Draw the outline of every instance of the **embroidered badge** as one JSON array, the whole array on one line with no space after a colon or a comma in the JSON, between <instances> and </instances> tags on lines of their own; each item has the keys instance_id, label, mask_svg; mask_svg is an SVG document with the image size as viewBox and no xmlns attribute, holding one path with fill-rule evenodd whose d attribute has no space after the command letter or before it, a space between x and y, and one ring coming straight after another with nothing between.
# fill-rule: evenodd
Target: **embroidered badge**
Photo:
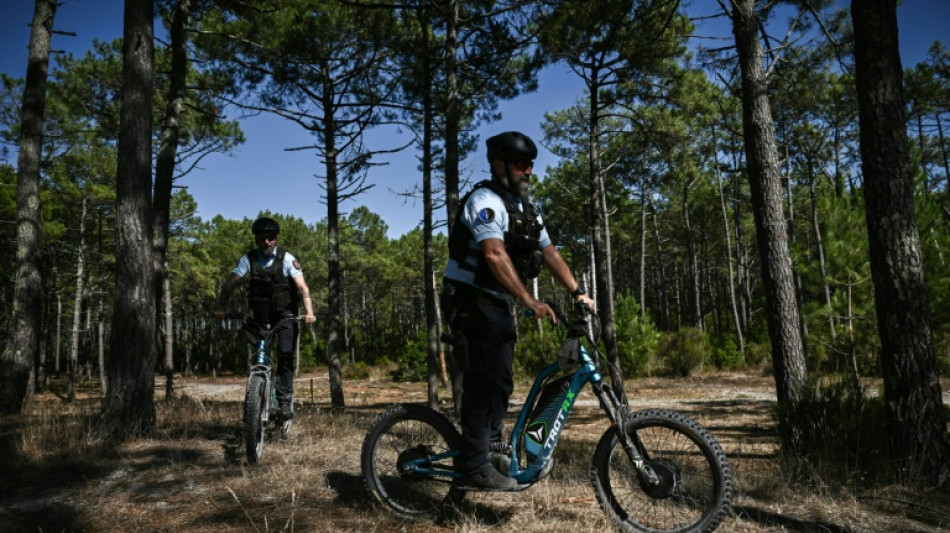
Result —
<instances>
[{"instance_id":1,"label":"embroidered badge","mask_svg":"<svg viewBox=\"0 0 950 533\"><path fill-rule=\"evenodd\" d=\"M478 219L482 222L486 222L484 223L491 222L494 218L494 211L489 208L482 208L478 213Z\"/></svg>"},{"instance_id":2,"label":"embroidered badge","mask_svg":"<svg viewBox=\"0 0 950 533\"><path fill-rule=\"evenodd\" d=\"M294 260L293 263L293 265L296 269L301 270L302 268L300 262L296 260Z\"/></svg>"}]
</instances>

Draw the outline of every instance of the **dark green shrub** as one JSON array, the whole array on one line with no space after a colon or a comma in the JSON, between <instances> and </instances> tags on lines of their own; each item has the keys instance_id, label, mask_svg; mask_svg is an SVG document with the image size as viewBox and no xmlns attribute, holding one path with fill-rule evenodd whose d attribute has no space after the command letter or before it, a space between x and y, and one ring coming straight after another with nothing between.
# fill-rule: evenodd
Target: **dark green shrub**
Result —
<instances>
[{"instance_id":1,"label":"dark green shrub","mask_svg":"<svg viewBox=\"0 0 950 533\"><path fill-rule=\"evenodd\" d=\"M658 365L656 357L660 335L651 320L640 316L640 307L635 298L627 292L618 297L615 307L616 332L620 363L624 375L632 377L636 376L640 377L653 375Z\"/></svg>"},{"instance_id":2,"label":"dark green shrub","mask_svg":"<svg viewBox=\"0 0 950 533\"><path fill-rule=\"evenodd\" d=\"M393 380L398 381L422 381L427 379L428 374L427 351L428 337L426 331L419 331L413 336L408 338L400 355L399 355L397 367L393 370L392 375Z\"/></svg>"},{"instance_id":3,"label":"dark green shrub","mask_svg":"<svg viewBox=\"0 0 950 533\"><path fill-rule=\"evenodd\" d=\"M370 376L372 368L363 361L357 361L356 363L343 366L343 377L346 379L364 379Z\"/></svg>"},{"instance_id":4,"label":"dark green shrub","mask_svg":"<svg viewBox=\"0 0 950 533\"><path fill-rule=\"evenodd\" d=\"M555 362L557 350L560 348L564 335L562 330L557 329L546 321L542 323L540 332L533 320L527 328L523 326L529 322L524 322L520 324L519 338L515 348L515 354L513 368L515 376L525 379L533 379L544 366Z\"/></svg>"},{"instance_id":5,"label":"dark green shrub","mask_svg":"<svg viewBox=\"0 0 950 533\"><path fill-rule=\"evenodd\" d=\"M712 346L711 363L718 369L727 369L734 370L742 368L745 363L743 354L739 352L735 338L731 336L719 338L719 342L709 342Z\"/></svg>"},{"instance_id":6,"label":"dark green shrub","mask_svg":"<svg viewBox=\"0 0 950 533\"><path fill-rule=\"evenodd\" d=\"M769 367L772 361L771 356L771 347L768 342L760 343L754 342L746 343L745 363L747 367L758 368Z\"/></svg>"},{"instance_id":7,"label":"dark green shrub","mask_svg":"<svg viewBox=\"0 0 950 533\"><path fill-rule=\"evenodd\" d=\"M696 328L686 328L670 333L661 335L658 349L664 363L671 373L680 376L685 377L690 375L702 367L708 355L708 350L705 337L702 331Z\"/></svg>"}]
</instances>

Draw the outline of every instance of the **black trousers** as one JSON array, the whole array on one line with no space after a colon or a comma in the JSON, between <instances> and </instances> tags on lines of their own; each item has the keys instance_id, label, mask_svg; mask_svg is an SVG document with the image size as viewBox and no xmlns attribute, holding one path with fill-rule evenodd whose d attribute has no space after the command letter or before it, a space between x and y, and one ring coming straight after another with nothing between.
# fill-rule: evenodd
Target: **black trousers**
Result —
<instances>
[{"instance_id":1,"label":"black trousers","mask_svg":"<svg viewBox=\"0 0 950 533\"><path fill-rule=\"evenodd\" d=\"M276 396L279 404L292 401L293 395L293 384L295 363L294 356L299 325L296 321L285 321L275 333L277 342L276 359L277 364L276 373Z\"/></svg>"},{"instance_id":2,"label":"black trousers","mask_svg":"<svg viewBox=\"0 0 950 533\"><path fill-rule=\"evenodd\" d=\"M500 440L503 435L504 419L513 389L512 367L514 347L517 337L514 318L508 303L469 286L456 283L455 304L458 311L452 325L454 334L463 333L468 344L469 369L464 373L460 414L462 432L461 467L464 472L469 473L484 467L489 461L489 445L492 440Z\"/></svg>"}]
</instances>

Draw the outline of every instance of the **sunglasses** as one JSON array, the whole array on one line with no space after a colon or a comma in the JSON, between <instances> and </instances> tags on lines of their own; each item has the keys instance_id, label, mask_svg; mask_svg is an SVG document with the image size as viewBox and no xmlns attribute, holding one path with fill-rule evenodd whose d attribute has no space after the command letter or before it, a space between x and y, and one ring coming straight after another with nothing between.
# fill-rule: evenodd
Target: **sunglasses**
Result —
<instances>
[{"instance_id":1,"label":"sunglasses","mask_svg":"<svg viewBox=\"0 0 950 533\"><path fill-rule=\"evenodd\" d=\"M273 241L276 240L278 235L275 233L261 233L255 236L261 240Z\"/></svg>"},{"instance_id":2,"label":"sunglasses","mask_svg":"<svg viewBox=\"0 0 950 533\"><path fill-rule=\"evenodd\" d=\"M523 172L533 167L533 161L529 160L520 160L511 163L514 167Z\"/></svg>"}]
</instances>

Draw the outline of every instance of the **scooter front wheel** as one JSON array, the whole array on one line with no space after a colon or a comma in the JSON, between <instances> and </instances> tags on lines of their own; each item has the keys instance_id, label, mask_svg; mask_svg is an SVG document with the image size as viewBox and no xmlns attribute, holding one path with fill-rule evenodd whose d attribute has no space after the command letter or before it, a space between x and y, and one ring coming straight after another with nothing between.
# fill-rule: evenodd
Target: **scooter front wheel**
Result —
<instances>
[{"instance_id":1,"label":"scooter front wheel","mask_svg":"<svg viewBox=\"0 0 950 533\"><path fill-rule=\"evenodd\" d=\"M636 468L623 448L616 432L612 427L605 433L596 447L590 473L598 501L605 512L624 532L652 532L702 533L716 530L727 511L732 497L732 475L723 450L712 434L697 422L682 414L670 410L652 409L634 413L627 418L624 429L630 438L641 443L643 460L657 476L659 483L650 486L641 480Z\"/></svg>"}]
</instances>

